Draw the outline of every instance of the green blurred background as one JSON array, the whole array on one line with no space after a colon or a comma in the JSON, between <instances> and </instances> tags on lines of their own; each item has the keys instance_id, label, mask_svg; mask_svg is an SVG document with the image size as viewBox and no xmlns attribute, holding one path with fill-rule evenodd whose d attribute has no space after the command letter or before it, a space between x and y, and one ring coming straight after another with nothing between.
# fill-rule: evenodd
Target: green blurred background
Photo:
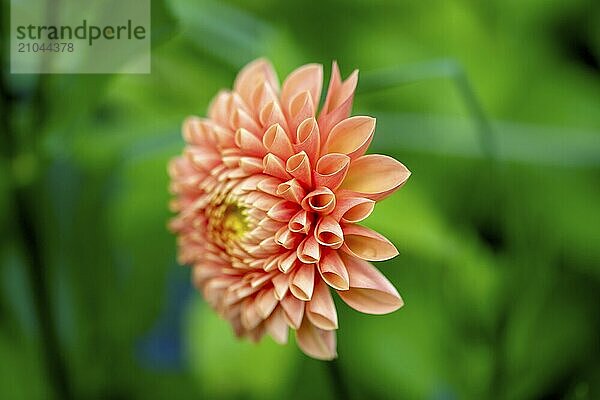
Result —
<instances>
[{"instance_id":1,"label":"green blurred background","mask_svg":"<svg viewBox=\"0 0 600 400\"><path fill-rule=\"evenodd\" d=\"M8 69L9 0L3 0L0 168L0 398L5 399L214 399L284 399L334 398L347 390L354 399L600 399L600 2L592 0L552 1L545 0L331 1L232 1L152 0L152 71L151 75L10 75ZM340 321L338 344L340 377L333 379L328 364L305 357L293 343L282 348L266 337L259 346L235 340L228 325L210 311L189 283L189 269L175 264L175 239L168 231L167 160L181 151L180 123L189 114L205 115L208 102L220 88L231 86L238 68L259 55L269 57L282 77L304 62L324 63L327 80L332 60L338 59L344 77L357 67L361 72L353 113L378 117L378 129L371 151L394 155L414 172L406 187L379 205L366 223L392 239L402 255L378 265L403 295L406 307L388 316L365 316L338 302Z\"/></svg>"}]
</instances>

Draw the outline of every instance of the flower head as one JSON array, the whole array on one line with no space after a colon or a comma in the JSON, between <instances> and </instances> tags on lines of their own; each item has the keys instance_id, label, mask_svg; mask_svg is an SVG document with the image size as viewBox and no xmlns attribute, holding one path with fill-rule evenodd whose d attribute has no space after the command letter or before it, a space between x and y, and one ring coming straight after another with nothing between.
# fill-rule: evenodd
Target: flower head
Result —
<instances>
[{"instance_id":1,"label":"flower head","mask_svg":"<svg viewBox=\"0 0 600 400\"><path fill-rule=\"evenodd\" d=\"M349 306L366 313L383 314L397 310L403 303L396 289L370 262L390 259L398 254L393 244L380 234L358 224L370 215L376 202L388 196L404 184L411 173L401 163L385 155L365 155L375 130L375 119L367 116L349 117L358 78L357 70L343 82L335 62L323 108L317 113L322 87L322 66L315 64L302 66L290 74L280 88L276 73L268 61L259 59L244 67L237 77L232 91L220 91L209 107L208 118L189 117L183 124L183 134L186 144L183 154L170 162L172 211L178 213L169 226L178 236L179 262L193 266L193 282L214 309L231 323L236 334L257 341L267 332L278 343L287 343L289 328L295 330L298 345L307 354L318 359L333 359L336 355L337 314L331 293L333 288Z\"/></svg>"}]
</instances>

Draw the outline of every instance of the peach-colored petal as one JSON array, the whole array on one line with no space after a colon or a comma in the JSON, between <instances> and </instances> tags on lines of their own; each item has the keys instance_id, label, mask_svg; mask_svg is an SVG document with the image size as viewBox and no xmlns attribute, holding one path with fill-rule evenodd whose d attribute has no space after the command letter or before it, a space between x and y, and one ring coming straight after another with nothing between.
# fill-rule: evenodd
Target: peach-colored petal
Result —
<instances>
[{"instance_id":1,"label":"peach-colored petal","mask_svg":"<svg viewBox=\"0 0 600 400\"><path fill-rule=\"evenodd\" d=\"M321 360L331 360L337 357L336 348L336 339L335 330L324 330L314 326L306 317L296 332L297 345L308 355Z\"/></svg>"},{"instance_id":2,"label":"peach-colored petal","mask_svg":"<svg viewBox=\"0 0 600 400\"><path fill-rule=\"evenodd\" d=\"M321 280L317 280L316 282L311 300L306 306L306 315L313 324L319 328L326 330L333 330L338 328L338 320L335 305L329 289L326 283Z\"/></svg>"},{"instance_id":3,"label":"peach-colored petal","mask_svg":"<svg viewBox=\"0 0 600 400\"><path fill-rule=\"evenodd\" d=\"M306 210L300 210L290 219L288 224L290 231L300 233L307 234L311 228L312 222L311 217Z\"/></svg>"},{"instance_id":4,"label":"peach-colored petal","mask_svg":"<svg viewBox=\"0 0 600 400\"><path fill-rule=\"evenodd\" d=\"M350 165L350 157L344 154L334 153L330 153L321 157L316 164L314 176L315 185L326 187L334 191L341 185L346 175Z\"/></svg>"},{"instance_id":5,"label":"peach-colored petal","mask_svg":"<svg viewBox=\"0 0 600 400\"><path fill-rule=\"evenodd\" d=\"M375 118L364 116L355 116L343 120L333 127L325 143L324 148L324 153L338 153L347 154L351 159L355 159L363 155L372 141L376 122Z\"/></svg>"},{"instance_id":6,"label":"peach-colored petal","mask_svg":"<svg viewBox=\"0 0 600 400\"><path fill-rule=\"evenodd\" d=\"M301 92L308 91L312 97L314 110L318 109L318 101L319 103L322 88L323 74L322 66L319 64L307 64L295 70L287 77L282 86L281 99L284 109L288 110L292 99Z\"/></svg>"},{"instance_id":7,"label":"peach-colored petal","mask_svg":"<svg viewBox=\"0 0 600 400\"><path fill-rule=\"evenodd\" d=\"M240 157L240 166L241 170L245 172L247 176L253 174L258 174L262 173L263 169L263 163L261 158L251 157Z\"/></svg>"},{"instance_id":8,"label":"peach-colored petal","mask_svg":"<svg viewBox=\"0 0 600 400\"><path fill-rule=\"evenodd\" d=\"M281 179L286 180L290 179L291 177L285 169L285 163L278 157L271 153L268 153L263 159L264 173Z\"/></svg>"},{"instance_id":9,"label":"peach-colored petal","mask_svg":"<svg viewBox=\"0 0 600 400\"><path fill-rule=\"evenodd\" d=\"M321 259L318 268L322 278L331 287L338 290L349 290L349 278L347 270L343 261L339 256L337 251L327 251Z\"/></svg>"},{"instance_id":10,"label":"peach-colored petal","mask_svg":"<svg viewBox=\"0 0 600 400\"><path fill-rule=\"evenodd\" d=\"M308 155L311 165L315 165L319 155L320 149L320 134L318 125L314 117L305 119L298 127L296 134L296 140L294 146L295 152L304 152Z\"/></svg>"},{"instance_id":11,"label":"peach-colored petal","mask_svg":"<svg viewBox=\"0 0 600 400\"><path fill-rule=\"evenodd\" d=\"M311 170L310 161L306 153L303 151L296 154L289 158L286 163L286 171L304 185L310 187L312 180L312 174Z\"/></svg>"},{"instance_id":12,"label":"peach-colored petal","mask_svg":"<svg viewBox=\"0 0 600 400\"><path fill-rule=\"evenodd\" d=\"M291 142L287 134L279 124L274 124L266 130L262 140L264 146L269 152L274 154L283 160L287 160L290 156L294 154L294 150Z\"/></svg>"},{"instance_id":13,"label":"peach-colored petal","mask_svg":"<svg viewBox=\"0 0 600 400\"><path fill-rule=\"evenodd\" d=\"M263 290L258 293L255 301L257 309L259 315L264 319L268 318L278 304L278 300L275 296L274 287L269 289Z\"/></svg>"},{"instance_id":14,"label":"peach-colored petal","mask_svg":"<svg viewBox=\"0 0 600 400\"><path fill-rule=\"evenodd\" d=\"M345 240L342 249L350 254L368 261L383 261L395 257L398 253L397 249L390 241L380 234L368 228L353 224L344 225L343 230Z\"/></svg>"},{"instance_id":15,"label":"peach-colored petal","mask_svg":"<svg viewBox=\"0 0 600 400\"><path fill-rule=\"evenodd\" d=\"M255 114L260 112L266 104L273 102L278 102L278 95L269 83L264 81L257 85L252 93L250 103L249 105L251 109Z\"/></svg>"},{"instance_id":16,"label":"peach-colored petal","mask_svg":"<svg viewBox=\"0 0 600 400\"><path fill-rule=\"evenodd\" d=\"M309 91L305 91L295 96L292 100L287 111L288 119L288 126L291 132L296 132L300 124L307 119L314 117L315 113L314 102Z\"/></svg>"},{"instance_id":17,"label":"peach-colored petal","mask_svg":"<svg viewBox=\"0 0 600 400\"><path fill-rule=\"evenodd\" d=\"M266 328L271 337L279 344L286 344L288 339L288 334L289 330L288 325L285 319L285 314L282 307L278 306L273 312L270 316L265 322Z\"/></svg>"},{"instance_id":18,"label":"peach-colored petal","mask_svg":"<svg viewBox=\"0 0 600 400\"><path fill-rule=\"evenodd\" d=\"M273 239L275 243L287 249L294 249L300 235L296 233L289 230L288 226L284 225L276 232ZM286 265L282 268L280 264L280 269L285 273L291 266Z\"/></svg>"},{"instance_id":19,"label":"peach-colored petal","mask_svg":"<svg viewBox=\"0 0 600 400\"><path fill-rule=\"evenodd\" d=\"M281 255L278 259L278 267L280 271L286 274L290 271L296 266L298 262L297 255L295 251L291 251L287 254ZM291 249L295 246L290 246Z\"/></svg>"},{"instance_id":20,"label":"peach-colored petal","mask_svg":"<svg viewBox=\"0 0 600 400\"><path fill-rule=\"evenodd\" d=\"M244 128L241 128L236 131L235 136L235 143L245 155L251 156L262 157L266 154L266 150L261 141L253 134Z\"/></svg>"},{"instance_id":21,"label":"peach-colored petal","mask_svg":"<svg viewBox=\"0 0 600 400\"><path fill-rule=\"evenodd\" d=\"M282 306L285 313L285 317L287 322L290 327L294 329L298 329L301 325L304 314L305 306L305 302L301 301L291 294L286 295L280 302L281 306Z\"/></svg>"},{"instance_id":22,"label":"peach-colored petal","mask_svg":"<svg viewBox=\"0 0 600 400\"><path fill-rule=\"evenodd\" d=\"M345 302L353 308L361 312L372 314L384 314L392 312L402 307L403 301L394 286L373 266L368 262L352 256L343 255L343 259L348 270L350 281L350 289L346 291L338 291L338 293Z\"/></svg>"},{"instance_id":23,"label":"peach-colored petal","mask_svg":"<svg viewBox=\"0 0 600 400\"><path fill-rule=\"evenodd\" d=\"M293 274L290 275L290 283L289 288L291 293L300 300L305 301L311 300L313 293L314 286L315 268L313 264L302 264L294 270Z\"/></svg>"},{"instance_id":24,"label":"peach-colored petal","mask_svg":"<svg viewBox=\"0 0 600 400\"><path fill-rule=\"evenodd\" d=\"M244 129L250 132L258 138L262 132L261 128L253 118L245 111L243 109L237 108L232 113L230 118L229 125L232 130Z\"/></svg>"},{"instance_id":25,"label":"peach-colored petal","mask_svg":"<svg viewBox=\"0 0 600 400\"><path fill-rule=\"evenodd\" d=\"M323 137L323 142L327 137L332 127L350 115L354 94L358 80L358 70L354 70L350 76L342 83L339 70L336 62L333 62L332 75L324 106L319 117L319 125L321 126Z\"/></svg>"},{"instance_id":26,"label":"peach-colored petal","mask_svg":"<svg viewBox=\"0 0 600 400\"><path fill-rule=\"evenodd\" d=\"M305 196L305 191L301 184L294 178L279 185L277 190L277 194L283 198L287 200L295 202L300 203Z\"/></svg>"},{"instance_id":27,"label":"peach-colored petal","mask_svg":"<svg viewBox=\"0 0 600 400\"><path fill-rule=\"evenodd\" d=\"M279 124L284 130L287 133L289 130L286 119L282 110L278 103L273 101L266 104L262 108L259 113L259 119L260 123L264 126L271 126L275 124Z\"/></svg>"},{"instance_id":28,"label":"peach-colored petal","mask_svg":"<svg viewBox=\"0 0 600 400\"><path fill-rule=\"evenodd\" d=\"M249 330L255 328L262 320L261 316L258 313L256 307L252 298L247 298L242 302L241 313L241 321L244 328Z\"/></svg>"},{"instance_id":29,"label":"peach-colored petal","mask_svg":"<svg viewBox=\"0 0 600 400\"><path fill-rule=\"evenodd\" d=\"M268 210L267 215L277 221L286 222L290 220L297 212L299 208L297 204L286 200L281 200Z\"/></svg>"},{"instance_id":30,"label":"peach-colored petal","mask_svg":"<svg viewBox=\"0 0 600 400\"><path fill-rule=\"evenodd\" d=\"M359 222L367 218L372 212L375 205L375 201L366 198L358 197L343 197L337 199L337 204L331 215L337 220L348 223L354 223Z\"/></svg>"},{"instance_id":31,"label":"peach-colored petal","mask_svg":"<svg viewBox=\"0 0 600 400\"><path fill-rule=\"evenodd\" d=\"M310 235L305 238L300 244L297 249L297 256L300 261L307 264L317 263L319 261L321 252L320 251L320 247L314 236Z\"/></svg>"},{"instance_id":32,"label":"peach-colored petal","mask_svg":"<svg viewBox=\"0 0 600 400\"><path fill-rule=\"evenodd\" d=\"M222 126L228 126L230 114L227 106L229 102L231 96L231 92L225 90L221 90L214 98L210 104L208 108L208 117L213 121Z\"/></svg>"},{"instance_id":33,"label":"peach-colored petal","mask_svg":"<svg viewBox=\"0 0 600 400\"><path fill-rule=\"evenodd\" d=\"M203 171L209 171L213 169L221 163L221 156L217 152L213 151L204 151L192 148L185 149L185 156L190 160L191 164L195 166L199 169Z\"/></svg>"},{"instance_id":34,"label":"peach-colored petal","mask_svg":"<svg viewBox=\"0 0 600 400\"><path fill-rule=\"evenodd\" d=\"M274 294L276 298L280 301L284 298L288 291L289 287L289 280L287 276L283 274L277 274L272 280L273 285L274 289Z\"/></svg>"},{"instance_id":35,"label":"peach-colored petal","mask_svg":"<svg viewBox=\"0 0 600 400\"><path fill-rule=\"evenodd\" d=\"M276 72L269 61L261 58L254 61L245 66L238 74L234 83L234 88L237 93L238 92L247 105L251 103L251 95L258 85L263 82L267 81L276 92L279 86Z\"/></svg>"},{"instance_id":36,"label":"peach-colored petal","mask_svg":"<svg viewBox=\"0 0 600 400\"><path fill-rule=\"evenodd\" d=\"M347 175L340 188L347 191L357 193L361 196L369 198L373 200L379 200L388 196L403 185L410 176L410 171L402 164L389 156L373 154L360 157L352 162Z\"/></svg>"},{"instance_id":37,"label":"peach-colored petal","mask_svg":"<svg viewBox=\"0 0 600 400\"><path fill-rule=\"evenodd\" d=\"M325 187L321 187L316 189L308 194L302 199L301 204L304 209L308 211L312 211L321 214L327 214L331 212L335 207L336 203L336 199L335 195L329 188Z\"/></svg>"},{"instance_id":38,"label":"peach-colored petal","mask_svg":"<svg viewBox=\"0 0 600 400\"><path fill-rule=\"evenodd\" d=\"M344 234L340 225L335 219L330 216L321 217L315 229L315 237L318 243L323 246L328 247L335 249L341 247L344 242Z\"/></svg>"},{"instance_id":39,"label":"peach-colored petal","mask_svg":"<svg viewBox=\"0 0 600 400\"><path fill-rule=\"evenodd\" d=\"M187 143L203 147L214 147L216 140L214 132L209 122L197 117L187 117L182 126L182 136Z\"/></svg>"}]
</instances>

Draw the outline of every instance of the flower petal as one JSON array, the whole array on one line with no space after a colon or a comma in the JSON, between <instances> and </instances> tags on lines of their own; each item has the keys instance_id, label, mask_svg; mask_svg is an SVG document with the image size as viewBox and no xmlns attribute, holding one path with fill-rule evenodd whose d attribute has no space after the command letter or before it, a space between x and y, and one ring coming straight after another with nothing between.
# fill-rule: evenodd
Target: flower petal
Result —
<instances>
[{"instance_id":1,"label":"flower petal","mask_svg":"<svg viewBox=\"0 0 600 400\"><path fill-rule=\"evenodd\" d=\"M369 146L372 140L374 134L376 122L375 118L364 116L355 116L343 120L333 127L324 145L324 153L338 153L347 154L350 158L354 159L363 155Z\"/></svg>"},{"instance_id":2,"label":"flower petal","mask_svg":"<svg viewBox=\"0 0 600 400\"><path fill-rule=\"evenodd\" d=\"M330 153L321 157L316 164L314 175L315 186L323 186L335 191L341 184L346 176L347 172L349 168L351 159L346 154Z\"/></svg>"},{"instance_id":3,"label":"flower petal","mask_svg":"<svg viewBox=\"0 0 600 400\"><path fill-rule=\"evenodd\" d=\"M269 152L274 154L283 160L287 160L290 156L294 154L294 149L292 148L292 144L287 134L279 124L274 124L265 131L262 141L264 146Z\"/></svg>"},{"instance_id":4,"label":"flower petal","mask_svg":"<svg viewBox=\"0 0 600 400\"><path fill-rule=\"evenodd\" d=\"M321 253L320 250L320 246L312 234L303 240L300 244L297 249L297 256L300 261L307 264L311 264L316 263L319 261Z\"/></svg>"},{"instance_id":5,"label":"flower petal","mask_svg":"<svg viewBox=\"0 0 600 400\"><path fill-rule=\"evenodd\" d=\"M285 110L288 110L291 102L294 97L301 92L308 91L311 95L313 102L313 109L316 110L319 102L322 88L323 74L322 65L318 64L307 64L295 70L287 77L282 86L281 96L281 100Z\"/></svg>"},{"instance_id":6,"label":"flower petal","mask_svg":"<svg viewBox=\"0 0 600 400\"><path fill-rule=\"evenodd\" d=\"M347 270L343 261L336 251L327 251L321 259L318 265L318 268L322 278L331 287L338 290L349 290L349 278Z\"/></svg>"},{"instance_id":7,"label":"flower petal","mask_svg":"<svg viewBox=\"0 0 600 400\"><path fill-rule=\"evenodd\" d=\"M266 154L266 150L262 142L253 134L244 128L241 128L236 131L235 136L235 143L245 155L249 156L253 156L262 157Z\"/></svg>"},{"instance_id":8,"label":"flower petal","mask_svg":"<svg viewBox=\"0 0 600 400\"><path fill-rule=\"evenodd\" d=\"M279 302L283 308L288 325L294 329L298 329L301 325L304 313L305 307L305 302L301 301L291 294L289 294Z\"/></svg>"},{"instance_id":9,"label":"flower petal","mask_svg":"<svg viewBox=\"0 0 600 400\"><path fill-rule=\"evenodd\" d=\"M336 335L335 330L324 330L317 327L306 318L305 318L296 333L296 337L297 343L303 352L312 357L322 360L331 360L337 357L336 346Z\"/></svg>"},{"instance_id":10,"label":"flower petal","mask_svg":"<svg viewBox=\"0 0 600 400\"><path fill-rule=\"evenodd\" d=\"M332 68L332 73L327 94L323 108L319 117L319 123L323 137L323 142L327 137L332 127L349 116L351 111L354 95L358 80L358 70L354 70L350 76L342 83L337 63L334 61Z\"/></svg>"},{"instance_id":11,"label":"flower petal","mask_svg":"<svg viewBox=\"0 0 600 400\"><path fill-rule=\"evenodd\" d=\"M290 179L291 177L285 169L285 163L278 157L271 153L267 153L263 160L264 173L281 179L286 180Z\"/></svg>"},{"instance_id":12,"label":"flower petal","mask_svg":"<svg viewBox=\"0 0 600 400\"><path fill-rule=\"evenodd\" d=\"M335 305L328 286L324 281L318 279L311 299L306 306L306 314L309 320L317 327L326 330L334 330L338 328L338 320Z\"/></svg>"},{"instance_id":13,"label":"flower petal","mask_svg":"<svg viewBox=\"0 0 600 400\"><path fill-rule=\"evenodd\" d=\"M383 199L391 194L406 182L410 175L410 171L402 164L389 156L374 154L360 157L352 162L347 175L340 188L342 190L359 194L360 196L375 200Z\"/></svg>"},{"instance_id":14,"label":"flower petal","mask_svg":"<svg viewBox=\"0 0 600 400\"><path fill-rule=\"evenodd\" d=\"M311 211L322 214L328 214L335 208L336 200L335 194L327 187L320 187L311 192L304 197L301 202L302 207L307 211Z\"/></svg>"},{"instance_id":15,"label":"flower petal","mask_svg":"<svg viewBox=\"0 0 600 400\"><path fill-rule=\"evenodd\" d=\"M392 243L382 235L368 228L358 225L351 224L343 226L344 242L342 249L346 252L359 258L370 261L382 261L390 259L398 255L398 251Z\"/></svg>"},{"instance_id":16,"label":"flower petal","mask_svg":"<svg viewBox=\"0 0 600 400\"><path fill-rule=\"evenodd\" d=\"M361 312L372 314L384 314L392 312L403 306L403 301L394 286L373 266L368 262L349 255L343 255L343 260L347 268L350 280L350 288L346 291L337 291L341 298L351 307Z\"/></svg>"},{"instance_id":17,"label":"flower petal","mask_svg":"<svg viewBox=\"0 0 600 400\"><path fill-rule=\"evenodd\" d=\"M301 184L295 178L280 184L277 189L277 195L287 200L299 203L302 201L305 196L305 191Z\"/></svg>"},{"instance_id":18,"label":"flower petal","mask_svg":"<svg viewBox=\"0 0 600 400\"><path fill-rule=\"evenodd\" d=\"M316 240L320 245L336 249L342 246L344 242L344 234L340 225L333 217L329 216L323 216L319 221L316 227L314 232Z\"/></svg>"},{"instance_id":19,"label":"flower petal","mask_svg":"<svg viewBox=\"0 0 600 400\"><path fill-rule=\"evenodd\" d=\"M311 264L303 264L296 268L294 272L290 277L290 286L289 284L290 291L297 299L304 301L308 301L312 298L314 286L315 267Z\"/></svg>"},{"instance_id":20,"label":"flower petal","mask_svg":"<svg viewBox=\"0 0 600 400\"><path fill-rule=\"evenodd\" d=\"M289 226L290 231L294 232L307 234L311 228L312 222L309 213L305 210L299 210L289 221L288 228Z\"/></svg>"},{"instance_id":21,"label":"flower petal","mask_svg":"<svg viewBox=\"0 0 600 400\"><path fill-rule=\"evenodd\" d=\"M297 128L294 148L296 152L304 151L308 156L312 165L315 165L319 155L320 147L320 134L318 125L314 117L312 117L304 120Z\"/></svg>"},{"instance_id":22,"label":"flower petal","mask_svg":"<svg viewBox=\"0 0 600 400\"><path fill-rule=\"evenodd\" d=\"M289 328L286 322L285 315L283 308L279 305L273 312L270 316L265 322L265 324L267 331L277 344L287 344Z\"/></svg>"},{"instance_id":23,"label":"flower petal","mask_svg":"<svg viewBox=\"0 0 600 400\"><path fill-rule=\"evenodd\" d=\"M273 67L269 61L263 58L259 58L246 65L238 74L234 82L234 89L248 105L251 104L251 95L259 84L263 82L268 82L275 91L278 91L279 85L277 75Z\"/></svg>"},{"instance_id":24,"label":"flower petal","mask_svg":"<svg viewBox=\"0 0 600 400\"><path fill-rule=\"evenodd\" d=\"M304 151L302 151L294 155L289 158L286 163L286 171L304 185L310 188L312 180L312 175L309 157Z\"/></svg>"},{"instance_id":25,"label":"flower petal","mask_svg":"<svg viewBox=\"0 0 600 400\"><path fill-rule=\"evenodd\" d=\"M372 212L375 205L375 201L366 198L358 197L343 197L337 199L337 204L331 215L337 220L348 223L354 223L359 222L367 218Z\"/></svg>"}]
</instances>

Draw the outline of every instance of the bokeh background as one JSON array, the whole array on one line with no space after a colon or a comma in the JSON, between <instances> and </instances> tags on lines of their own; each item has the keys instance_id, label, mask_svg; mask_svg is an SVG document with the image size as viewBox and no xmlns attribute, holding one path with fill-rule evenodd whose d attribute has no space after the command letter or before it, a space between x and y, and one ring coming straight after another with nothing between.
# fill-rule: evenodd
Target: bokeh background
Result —
<instances>
[{"instance_id":1,"label":"bokeh background","mask_svg":"<svg viewBox=\"0 0 600 400\"><path fill-rule=\"evenodd\" d=\"M8 0L3 0L0 168L0 398L5 399L264 399L336 398L345 393L356 399L599 399L600 391L600 3L594 0L548 1L544 0L324 1L232 1L152 0L152 74L146 75L10 75L8 71ZM281 348L266 337L259 346L235 340L228 325L210 311L189 283L189 269L175 262L175 240L165 227L169 219L166 162L181 150L180 124L188 114L204 115L210 98L222 87L230 87L237 69L257 56L269 56L282 77L307 61L323 63L327 80L332 60L338 60L344 77L357 67L361 72L353 113L378 117L378 129L371 151L394 155L414 172L406 187L377 207L366 223L388 236L402 252L395 260L377 264L402 293L406 306L390 316L364 316L339 302L338 377L327 363L307 358L292 344Z\"/></svg>"}]
</instances>

